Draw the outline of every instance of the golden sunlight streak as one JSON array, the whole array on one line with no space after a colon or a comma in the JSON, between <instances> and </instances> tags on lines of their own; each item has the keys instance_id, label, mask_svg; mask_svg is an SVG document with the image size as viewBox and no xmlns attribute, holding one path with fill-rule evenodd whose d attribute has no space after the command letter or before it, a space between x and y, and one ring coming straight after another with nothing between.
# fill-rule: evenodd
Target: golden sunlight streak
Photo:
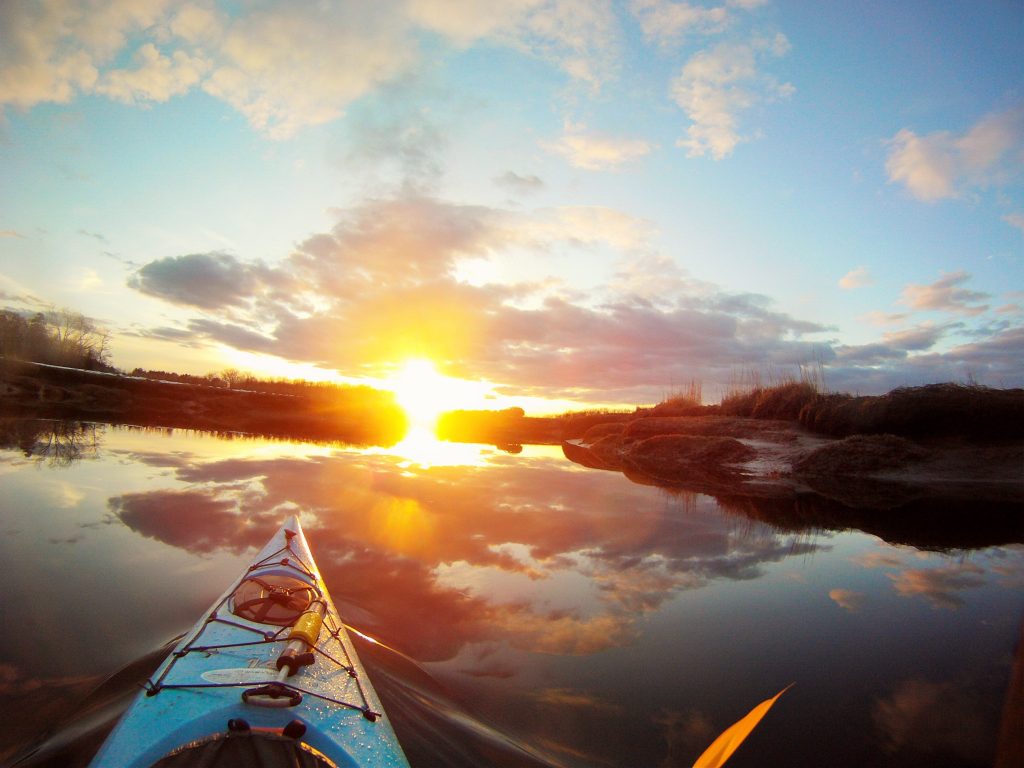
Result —
<instances>
[{"instance_id":1,"label":"golden sunlight streak","mask_svg":"<svg viewBox=\"0 0 1024 768\"><path fill-rule=\"evenodd\" d=\"M415 500L410 498L389 497L378 501L375 505L371 519L374 521L372 535L376 541L391 550L406 555L432 552L435 541L434 531L435 527L433 516Z\"/></svg>"},{"instance_id":2,"label":"golden sunlight streak","mask_svg":"<svg viewBox=\"0 0 1024 768\"><path fill-rule=\"evenodd\" d=\"M407 360L394 378L385 385L393 391L399 404L405 411L413 426L434 429L441 414L447 411L463 409L495 408L490 392L491 388L487 382L475 382L446 376L438 372L432 361L420 358Z\"/></svg>"},{"instance_id":3,"label":"golden sunlight streak","mask_svg":"<svg viewBox=\"0 0 1024 768\"><path fill-rule=\"evenodd\" d=\"M223 359L227 361L229 367L238 368L245 372L249 372L258 377L315 382L327 382L336 384L356 382L339 375L337 371L321 368L311 364L295 363L273 355L246 352L222 345L219 350Z\"/></svg>"}]
</instances>

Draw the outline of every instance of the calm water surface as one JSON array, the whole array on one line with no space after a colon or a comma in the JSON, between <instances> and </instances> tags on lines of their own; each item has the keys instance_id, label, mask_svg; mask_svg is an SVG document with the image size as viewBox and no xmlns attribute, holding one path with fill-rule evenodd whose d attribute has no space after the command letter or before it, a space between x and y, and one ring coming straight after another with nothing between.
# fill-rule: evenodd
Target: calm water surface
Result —
<instances>
[{"instance_id":1,"label":"calm water surface","mask_svg":"<svg viewBox=\"0 0 1024 768\"><path fill-rule=\"evenodd\" d=\"M688 766L718 733L766 697L795 682L730 762L733 766L991 766L1024 609L1024 548L1018 543L940 553L893 545L862 532L780 531L722 509L712 497L633 484L622 475L585 469L564 459L558 447L529 447L515 455L486 447L409 442L392 449L365 450L115 427L6 422L0 452L0 621L0 761L36 747L24 765L84 765L172 638L186 630L289 514L299 512L321 570L347 622L395 651L354 640L414 766Z\"/></svg>"}]
</instances>

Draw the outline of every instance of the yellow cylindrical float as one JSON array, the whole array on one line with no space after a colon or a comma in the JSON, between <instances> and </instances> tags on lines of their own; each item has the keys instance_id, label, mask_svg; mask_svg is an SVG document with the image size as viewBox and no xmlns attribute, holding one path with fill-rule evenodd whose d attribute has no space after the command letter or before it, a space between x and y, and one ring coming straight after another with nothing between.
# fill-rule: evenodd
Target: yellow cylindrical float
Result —
<instances>
[{"instance_id":1,"label":"yellow cylindrical float","mask_svg":"<svg viewBox=\"0 0 1024 768\"><path fill-rule=\"evenodd\" d=\"M300 616L294 624L288 639L289 641L300 640L304 642L307 646L312 647L316 645L323 623L323 617L319 611L313 609L305 612Z\"/></svg>"},{"instance_id":2,"label":"yellow cylindrical float","mask_svg":"<svg viewBox=\"0 0 1024 768\"><path fill-rule=\"evenodd\" d=\"M314 650L324 623L325 604L321 601L315 601L310 608L301 614L292 627L284 649L278 658L276 664L278 669L285 671L287 675L294 675L303 667L313 664L315 660Z\"/></svg>"}]
</instances>

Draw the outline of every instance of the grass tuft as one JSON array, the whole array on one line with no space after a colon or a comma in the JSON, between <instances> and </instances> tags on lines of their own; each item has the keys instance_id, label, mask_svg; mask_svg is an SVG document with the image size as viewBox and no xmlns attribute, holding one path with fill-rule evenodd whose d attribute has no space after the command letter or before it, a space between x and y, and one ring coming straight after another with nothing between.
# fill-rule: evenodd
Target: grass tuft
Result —
<instances>
[{"instance_id":1,"label":"grass tuft","mask_svg":"<svg viewBox=\"0 0 1024 768\"><path fill-rule=\"evenodd\" d=\"M721 403L721 412L726 415L750 418L795 420L800 418L802 411L820 398L826 390L823 369L820 364L800 365L797 373L779 374L770 368L764 377L759 370L744 370L730 385ZM768 385L762 384L767 377Z\"/></svg>"}]
</instances>

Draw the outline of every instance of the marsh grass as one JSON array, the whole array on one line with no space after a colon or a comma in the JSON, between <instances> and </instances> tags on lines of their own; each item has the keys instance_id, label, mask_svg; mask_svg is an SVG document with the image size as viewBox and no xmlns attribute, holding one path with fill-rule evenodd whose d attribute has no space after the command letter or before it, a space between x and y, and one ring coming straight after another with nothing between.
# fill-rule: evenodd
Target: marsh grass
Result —
<instances>
[{"instance_id":1,"label":"marsh grass","mask_svg":"<svg viewBox=\"0 0 1024 768\"><path fill-rule=\"evenodd\" d=\"M814 431L840 437L857 434L893 434L916 437L954 436L993 439L1014 439L1024 434L1024 389L999 390L971 384L941 383L917 387L899 388L881 396L856 397L846 394L827 394L818 398L800 414L801 424Z\"/></svg>"},{"instance_id":2,"label":"marsh grass","mask_svg":"<svg viewBox=\"0 0 1024 768\"><path fill-rule=\"evenodd\" d=\"M689 415L703 408L703 389L702 382L697 379L691 379L685 386L671 390L662 401L652 409L653 413L659 416L668 416Z\"/></svg>"},{"instance_id":3,"label":"marsh grass","mask_svg":"<svg viewBox=\"0 0 1024 768\"><path fill-rule=\"evenodd\" d=\"M768 419L799 419L802 411L827 393L823 368L820 363L798 365L796 372L780 372L770 366L764 373L758 369L746 369L737 374L727 388L720 405L721 413L732 416Z\"/></svg>"}]
</instances>

